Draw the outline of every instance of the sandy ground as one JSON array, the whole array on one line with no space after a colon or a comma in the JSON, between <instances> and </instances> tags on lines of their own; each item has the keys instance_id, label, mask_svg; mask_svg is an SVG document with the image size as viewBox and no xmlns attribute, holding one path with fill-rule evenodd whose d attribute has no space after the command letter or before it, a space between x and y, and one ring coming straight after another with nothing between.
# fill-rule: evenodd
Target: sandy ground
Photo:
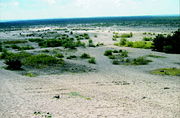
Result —
<instances>
[{"instance_id":1,"label":"sandy ground","mask_svg":"<svg viewBox=\"0 0 180 118\"><path fill-rule=\"evenodd\" d=\"M95 66L98 72L80 73L64 73L56 75L47 75L30 78L17 74L16 72L0 69L0 118L47 118L45 114L50 114L54 118L180 118L180 77L167 76L153 75L149 73L149 71L157 68L172 67L180 67L178 64L180 59L180 55L155 52L144 49L137 49L113 46L112 33L104 32L95 32L91 31L92 35L98 34L98 38L92 38L96 42L103 42L105 46L94 48L78 49L78 52L86 52L95 57L97 62ZM167 58L148 58L154 61L148 65L138 66L133 66L113 65L109 59L103 55L104 51L107 49L114 49L125 49L129 51L129 55L133 57L141 56L149 54L154 54L164 56ZM78 93L78 95L71 95L72 91ZM54 98L52 97L59 95L59 99ZM136 32L137 37L132 40L136 40L139 34ZM41 112L35 116L34 112ZM0 65L3 66L3 62L0 60ZM170 89L164 89L168 87Z\"/></svg>"}]
</instances>

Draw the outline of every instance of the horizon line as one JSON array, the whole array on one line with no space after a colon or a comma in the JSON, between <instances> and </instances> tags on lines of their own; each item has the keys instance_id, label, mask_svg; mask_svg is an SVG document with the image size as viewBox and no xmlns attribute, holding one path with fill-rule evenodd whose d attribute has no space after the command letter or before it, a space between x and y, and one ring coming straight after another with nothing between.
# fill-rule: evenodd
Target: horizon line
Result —
<instances>
[{"instance_id":1,"label":"horizon line","mask_svg":"<svg viewBox=\"0 0 180 118\"><path fill-rule=\"evenodd\" d=\"M39 18L25 19L15 19L1 20L0 18L0 23L7 22L14 22L23 21L38 20L46 20L61 19L79 19L83 18L81 19L92 18L103 18L118 17L139 17L148 16L146 17L155 16L179 16L180 18L180 14L162 14L158 15L139 15L125 16L94 16L90 17L92 16L88 17L71 17L57 18Z\"/></svg>"}]
</instances>

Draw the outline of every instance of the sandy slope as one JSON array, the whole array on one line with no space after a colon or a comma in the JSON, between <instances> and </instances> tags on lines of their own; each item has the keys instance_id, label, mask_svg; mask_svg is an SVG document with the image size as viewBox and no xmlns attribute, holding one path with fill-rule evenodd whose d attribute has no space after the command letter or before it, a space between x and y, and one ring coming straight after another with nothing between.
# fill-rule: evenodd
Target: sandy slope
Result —
<instances>
[{"instance_id":1,"label":"sandy slope","mask_svg":"<svg viewBox=\"0 0 180 118\"><path fill-rule=\"evenodd\" d=\"M160 52L153 52L149 50L128 48L122 48L113 46L111 41L105 42L106 46L95 48L78 49L79 52L87 52L92 56L96 57L97 63L95 66L98 72L80 73L67 73L56 75L49 75L30 78L19 75L12 71L0 69L0 118L43 118L43 115L48 113L52 114L52 118L180 118L180 77L152 75L148 72L153 69L165 67L179 67L179 65L174 63L180 61L180 55L159 53ZM103 56L104 51L111 48L124 49L130 51L129 56L135 57L149 54L151 53L168 57L156 59L150 58L154 61L148 65L142 66L134 66L112 65L111 61L107 57ZM71 92L75 92L80 95L74 96L70 95ZM107 35L106 39L100 37L97 39L111 40ZM52 98L56 95L60 95L60 99ZM34 112L41 112L41 115L35 115ZM165 87L169 87L169 89L164 89Z\"/></svg>"}]
</instances>

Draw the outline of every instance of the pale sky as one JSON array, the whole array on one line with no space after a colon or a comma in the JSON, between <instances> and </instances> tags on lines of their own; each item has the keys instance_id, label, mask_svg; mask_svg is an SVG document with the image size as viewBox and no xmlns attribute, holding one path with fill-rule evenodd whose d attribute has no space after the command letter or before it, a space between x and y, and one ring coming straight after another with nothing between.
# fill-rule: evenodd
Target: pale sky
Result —
<instances>
[{"instance_id":1,"label":"pale sky","mask_svg":"<svg viewBox=\"0 0 180 118\"><path fill-rule=\"evenodd\" d=\"M0 20L11 20L30 19L34 19L55 18L62 18L83 17L92 17L111 16L131 16L152 15L165 15L176 14L180 14L180 5L179 0L0 0Z\"/></svg>"}]
</instances>

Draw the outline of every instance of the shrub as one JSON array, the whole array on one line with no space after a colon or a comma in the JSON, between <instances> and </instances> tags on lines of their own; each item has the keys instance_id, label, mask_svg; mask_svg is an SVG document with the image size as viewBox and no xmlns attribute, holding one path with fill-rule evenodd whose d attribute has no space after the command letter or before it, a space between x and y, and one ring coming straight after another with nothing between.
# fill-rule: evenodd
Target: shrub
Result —
<instances>
[{"instance_id":1,"label":"shrub","mask_svg":"<svg viewBox=\"0 0 180 118\"><path fill-rule=\"evenodd\" d=\"M142 56L143 57L139 57L134 59L133 60L131 63L131 64L136 65L145 65L149 63L149 62L153 62L150 60L149 60Z\"/></svg>"},{"instance_id":2,"label":"shrub","mask_svg":"<svg viewBox=\"0 0 180 118\"><path fill-rule=\"evenodd\" d=\"M22 64L20 60L16 59L8 59L6 60L5 61L6 66L7 64L7 69L14 70L21 70L21 68Z\"/></svg>"},{"instance_id":3,"label":"shrub","mask_svg":"<svg viewBox=\"0 0 180 118\"><path fill-rule=\"evenodd\" d=\"M90 55L86 53L84 53L79 57L85 59L90 58Z\"/></svg>"},{"instance_id":4,"label":"shrub","mask_svg":"<svg viewBox=\"0 0 180 118\"><path fill-rule=\"evenodd\" d=\"M133 42L133 48L143 48L148 49L152 48L152 42L146 41L137 41Z\"/></svg>"},{"instance_id":5,"label":"shrub","mask_svg":"<svg viewBox=\"0 0 180 118\"><path fill-rule=\"evenodd\" d=\"M117 50L113 50L113 53L119 53L119 51Z\"/></svg>"},{"instance_id":6,"label":"shrub","mask_svg":"<svg viewBox=\"0 0 180 118\"><path fill-rule=\"evenodd\" d=\"M52 56L44 54L39 54L37 55L33 55L29 57L25 58L25 60L23 62L24 65L31 66L37 68L46 67L47 66L51 66L57 64L63 64L64 61L62 59L58 59Z\"/></svg>"},{"instance_id":7,"label":"shrub","mask_svg":"<svg viewBox=\"0 0 180 118\"><path fill-rule=\"evenodd\" d=\"M126 45L127 41L127 39L123 38L121 39L119 44L121 45L119 46L123 46Z\"/></svg>"},{"instance_id":8,"label":"shrub","mask_svg":"<svg viewBox=\"0 0 180 118\"><path fill-rule=\"evenodd\" d=\"M23 43L27 43L27 41L25 40L14 40L12 41L5 41L2 43L7 44L14 44Z\"/></svg>"},{"instance_id":9,"label":"shrub","mask_svg":"<svg viewBox=\"0 0 180 118\"><path fill-rule=\"evenodd\" d=\"M111 62L115 65L118 65L119 63L119 61L117 60L113 60L113 62Z\"/></svg>"},{"instance_id":10,"label":"shrub","mask_svg":"<svg viewBox=\"0 0 180 118\"><path fill-rule=\"evenodd\" d=\"M151 37L143 37L143 41L153 41L153 38Z\"/></svg>"},{"instance_id":11,"label":"shrub","mask_svg":"<svg viewBox=\"0 0 180 118\"><path fill-rule=\"evenodd\" d=\"M96 62L95 57L91 57L88 61L89 63L96 64Z\"/></svg>"},{"instance_id":12,"label":"shrub","mask_svg":"<svg viewBox=\"0 0 180 118\"><path fill-rule=\"evenodd\" d=\"M174 35L171 35L165 36L161 34L159 34L154 38L153 43L153 50L162 52L171 53L176 53L180 54L180 45L179 47L180 43L180 39L179 41L180 37L180 29L179 29L172 34Z\"/></svg>"},{"instance_id":13,"label":"shrub","mask_svg":"<svg viewBox=\"0 0 180 118\"><path fill-rule=\"evenodd\" d=\"M104 54L105 56L109 56L112 55L112 50L106 50Z\"/></svg>"}]
</instances>

